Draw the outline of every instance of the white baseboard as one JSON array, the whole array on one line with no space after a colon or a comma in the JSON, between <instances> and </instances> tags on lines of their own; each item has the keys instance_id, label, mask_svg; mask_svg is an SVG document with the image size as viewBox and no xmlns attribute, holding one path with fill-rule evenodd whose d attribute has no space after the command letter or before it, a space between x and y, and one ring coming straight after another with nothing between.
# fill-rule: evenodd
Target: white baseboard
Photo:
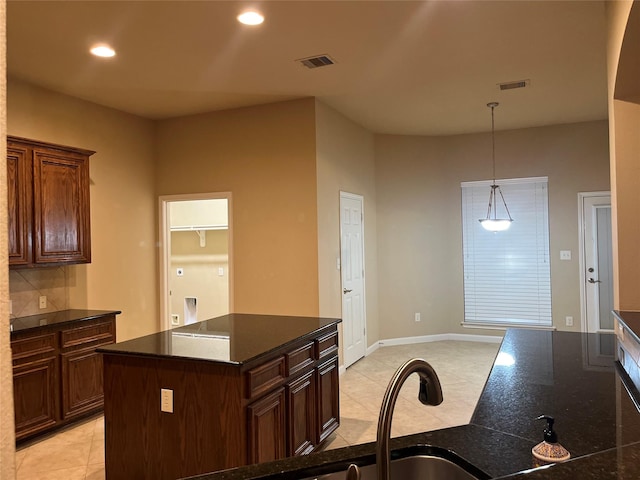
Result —
<instances>
[{"instance_id":1,"label":"white baseboard","mask_svg":"<svg viewBox=\"0 0 640 480\"><path fill-rule=\"evenodd\" d=\"M367 347L366 351L365 356L367 356L371 354L377 350L380 346L380 342L375 342L375 343L368 347Z\"/></svg>"},{"instance_id":2,"label":"white baseboard","mask_svg":"<svg viewBox=\"0 0 640 480\"><path fill-rule=\"evenodd\" d=\"M422 336L385 339L378 341L379 346L388 346L403 345L419 343L424 343L440 341L465 341L472 342L495 343L501 343L503 336L490 336L466 334L446 333L448 334L439 334Z\"/></svg>"}]
</instances>

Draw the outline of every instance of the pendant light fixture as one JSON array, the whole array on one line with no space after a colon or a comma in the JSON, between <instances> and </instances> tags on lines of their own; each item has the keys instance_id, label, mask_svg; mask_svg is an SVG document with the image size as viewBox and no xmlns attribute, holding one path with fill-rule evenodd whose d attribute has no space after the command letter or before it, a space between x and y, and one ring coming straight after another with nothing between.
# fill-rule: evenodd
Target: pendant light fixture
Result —
<instances>
[{"instance_id":1,"label":"pendant light fixture","mask_svg":"<svg viewBox=\"0 0 640 480\"><path fill-rule=\"evenodd\" d=\"M491 102L486 105L491 108L492 130L492 152L493 174L493 180L490 193L487 214L485 218L479 220L484 229L494 232L507 230L513 221L511 217L503 195L499 185L496 184L495 165L495 143L494 110L499 104L498 102ZM503 205L507 218L502 217L499 219L497 210L498 198L498 193Z\"/></svg>"}]
</instances>

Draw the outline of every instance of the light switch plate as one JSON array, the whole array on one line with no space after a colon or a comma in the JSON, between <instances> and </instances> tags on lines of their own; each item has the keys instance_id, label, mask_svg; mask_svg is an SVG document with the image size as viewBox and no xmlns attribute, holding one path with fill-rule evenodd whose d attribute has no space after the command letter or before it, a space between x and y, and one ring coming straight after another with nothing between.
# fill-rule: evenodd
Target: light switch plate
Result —
<instances>
[{"instance_id":1,"label":"light switch plate","mask_svg":"<svg viewBox=\"0 0 640 480\"><path fill-rule=\"evenodd\" d=\"M571 251L569 250L563 250L561 251L560 252L560 259L563 260L571 260Z\"/></svg>"},{"instance_id":2,"label":"light switch plate","mask_svg":"<svg viewBox=\"0 0 640 480\"><path fill-rule=\"evenodd\" d=\"M161 411L168 413L173 413L173 390L169 389L161 389Z\"/></svg>"}]
</instances>

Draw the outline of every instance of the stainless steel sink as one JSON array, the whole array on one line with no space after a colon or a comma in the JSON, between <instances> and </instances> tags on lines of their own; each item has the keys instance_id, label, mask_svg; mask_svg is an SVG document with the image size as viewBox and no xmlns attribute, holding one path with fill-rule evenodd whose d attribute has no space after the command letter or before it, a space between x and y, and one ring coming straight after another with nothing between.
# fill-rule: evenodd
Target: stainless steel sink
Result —
<instances>
[{"instance_id":1,"label":"stainless steel sink","mask_svg":"<svg viewBox=\"0 0 640 480\"><path fill-rule=\"evenodd\" d=\"M480 480L489 479L488 475L467 462L448 451L432 447L423 447L419 446L393 452L392 456L390 474L392 480ZM375 458L369 458L352 461L360 468L361 480L377 480ZM348 464L343 463L330 473L320 472L316 475L306 476L303 480L345 480Z\"/></svg>"}]
</instances>

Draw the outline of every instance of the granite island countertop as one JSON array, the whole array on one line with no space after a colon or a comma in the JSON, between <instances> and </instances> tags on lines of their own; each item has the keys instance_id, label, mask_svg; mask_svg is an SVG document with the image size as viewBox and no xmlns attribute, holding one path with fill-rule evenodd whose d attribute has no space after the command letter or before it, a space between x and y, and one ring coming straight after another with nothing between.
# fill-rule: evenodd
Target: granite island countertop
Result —
<instances>
[{"instance_id":1,"label":"granite island countertop","mask_svg":"<svg viewBox=\"0 0 640 480\"><path fill-rule=\"evenodd\" d=\"M294 342L315 334L319 331L333 326L341 321L340 319L296 316L283 316L234 313L103 347L97 350L102 353L200 360L228 364L242 365L277 349L281 349Z\"/></svg>"},{"instance_id":2,"label":"granite island countertop","mask_svg":"<svg viewBox=\"0 0 640 480\"><path fill-rule=\"evenodd\" d=\"M485 472L489 478L564 479L598 480L604 478L639 479L640 461L640 414L626 391L620 371L615 364L616 338L610 334L587 334L515 329L508 330L469 425L454 427L392 439L391 448L397 449L421 445L432 446L452 452ZM244 467L192 477L199 480L280 479L301 478L300 469L319 474L329 464L370 463L375 455L375 443L367 443L263 464ZM542 440L544 422L533 419L541 414L554 415L560 443L572 453L572 461L534 470L531 448ZM430 414L425 406L425 415Z\"/></svg>"},{"instance_id":3,"label":"granite island countertop","mask_svg":"<svg viewBox=\"0 0 640 480\"><path fill-rule=\"evenodd\" d=\"M640 312L620 311L613 311L614 316L624 323L635 337L638 342L640 342Z\"/></svg>"}]
</instances>

